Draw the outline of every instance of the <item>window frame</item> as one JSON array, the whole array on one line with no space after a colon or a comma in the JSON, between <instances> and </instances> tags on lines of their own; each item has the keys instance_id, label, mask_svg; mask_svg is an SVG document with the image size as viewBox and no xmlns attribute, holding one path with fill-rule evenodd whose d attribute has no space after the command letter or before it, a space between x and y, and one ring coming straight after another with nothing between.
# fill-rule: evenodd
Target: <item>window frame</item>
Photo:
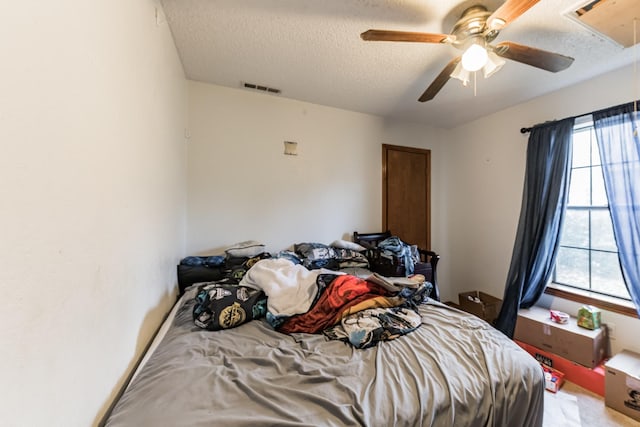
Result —
<instances>
[{"instance_id":1,"label":"window frame","mask_svg":"<svg viewBox=\"0 0 640 427\"><path fill-rule=\"evenodd\" d=\"M584 304L594 305L606 310L633 317L639 318L637 311L633 302L629 299L613 296L568 284L554 282L556 274L554 265L554 270L550 282L546 287L544 293L553 296ZM574 126L574 132L583 130L594 126L591 115L586 115L576 119ZM570 208L573 210L588 210L588 211L608 209L608 205L604 206L590 204L589 206L575 206ZM589 248L589 286L591 289L591 264L592 252L601 252L618 253L616 252ZM590 174L590 181L589 190L591 194L593 190L592 174ZM590 170L593 166L590 160ZM589 227L591 230L591 223Z\"/></svg>"},{"instance_id":2,"label":"window frame","mask_svg":"<svg viewBox=\"0 0 640 427\"><path fill-rule=\"evenodd\" d=\"M548 295L561 298L582 304L593 305L605 310L632 317L636 318L640 318L633 303L622 298L610 297L592 292L551 282L546 287L544 293Z\"/></svg>"}]
</instances>

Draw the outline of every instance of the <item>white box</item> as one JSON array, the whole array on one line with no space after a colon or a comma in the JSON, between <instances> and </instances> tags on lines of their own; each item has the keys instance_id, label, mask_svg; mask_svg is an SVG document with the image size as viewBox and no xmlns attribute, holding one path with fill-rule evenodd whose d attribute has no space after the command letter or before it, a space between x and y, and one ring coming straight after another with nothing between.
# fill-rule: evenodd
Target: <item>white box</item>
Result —
<instances>
[{"instance_id":1,"label":"white box","mask_svg":"<svg viewBox=\"0 0 640 427\"><path fill-rule=\"evenodd\" d=\"M640 354L626 350L621 351L605 363L605 404L610 407L630 417L640 421Z\"/></svg>"}]
</instances>

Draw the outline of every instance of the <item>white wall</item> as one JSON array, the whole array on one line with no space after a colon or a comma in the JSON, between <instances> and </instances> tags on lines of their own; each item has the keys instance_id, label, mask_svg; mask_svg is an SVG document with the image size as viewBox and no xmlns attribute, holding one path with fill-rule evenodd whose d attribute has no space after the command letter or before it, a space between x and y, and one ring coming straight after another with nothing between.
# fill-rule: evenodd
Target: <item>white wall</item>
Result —
<instances>
[{"instance_id":1,"label":"white wall","mask_svg":"<svg viewBox=\"0 0 640 427\"><path fill-rule=\"evenodd\" d=\"M98 422L174 299L175 264L184 254L209 253L246 238L264 241L273 252L305 239L328 242L356 231L373 231L381 228L381 143L432 149L432 247L443 255L440 276L444 299L454 299L458 292L475 288L502 295L520 208L526 139L518 128L629 101L630 68L564 90L448 131L255 93L192 82L187 85L166 23L155 23L155 0L44 1L25 0L0 5L0 52L3 62L0 84L0 201L0 290L3 296L1 311L0 416L3 425L20 426L46 425L83 426ZM639 321L605 312L605 320L615 320L619 337L614 348L640 348L628 338ZM283 140L298 141L299 156L283 156ZM183 132L188 114L191 137L185 150ZM544 302L563 309L568 303L547 297Z\"/></svg>"},{"instance_id":2,"label":"white wall","mask_svg":"<svg viewBox=\"0 0 640 427\"><path fill-rule=\"evenodd\" d=\"M184 253L185 211L185 150L183 132L186 121L186 84L167 24L156 25L154 1L102 0L96 1L64 0L53 2L23 0L0 5L0 55L3 61L0 82L0 260L1 326L0 401L0 424L7 426L88 426L96 423L111 401L134 362L175 298L175 264Z\"/></svg>"},{"instance_id":3,"label":"white wall","mask_svg":"<svg viewBox=\"0 0 640 427\"><path fill-rule=\"evenodd\" d=\"M449 166L447 178L449 201L449 255L451 266L450 284L455 295L459 292L478 289L500 297L503 293L519 216L524 176L527 136L520 134L519 129L549 120L561 119L632 101L634 77L632 67L627 67L497 113L452 130L447 162ZM624 348L640 350L640 343L633 339L633 331L640 327L640 320L603 311L603 320L616 322L618 338L611 343L614 352ZM575 314L579 305L546 295L540 303Z\"/></svg>"},{"instance_id":4,"label":"white wall","mask_svg":"<svg viewBox=\"0 0 640 427\"><path fill-rule=\"evenodd\" d=\"M314 241L329 243L338 238L348 238L353 231L369 232L381 230L381 156L383 143L432 149L433 175L432 205L441 206L441 193L436 189L442 182L440 131L422 125L389 123L378 117L301 102L270 95L194 82L189 82L189 111L188 218L187 249L190 254L215 253L236 242L251 239L265 243L270 252L282 250L297 242ZM285 140L298 142L298 156L288 156L283 154ZM432 240L435 248L443 233L437 232ZM441 219L440 209L435 209L433 223Z\"/></svg>"}]
</instances>

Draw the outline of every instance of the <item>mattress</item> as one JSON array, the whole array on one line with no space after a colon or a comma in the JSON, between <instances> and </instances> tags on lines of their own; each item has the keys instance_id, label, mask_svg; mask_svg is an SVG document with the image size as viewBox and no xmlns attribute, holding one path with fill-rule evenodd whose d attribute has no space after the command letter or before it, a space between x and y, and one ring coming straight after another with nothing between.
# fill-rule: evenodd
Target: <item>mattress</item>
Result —
<instances>
[{"instance_id":1,"label":"mattress","mask_svg":"<svg viewBox=\"0 0 640 427\"><path fill-rule=\"evenodd\" d=\"M150 351L106 421L107 426L334 426L542 426L544 382L540 365L527 353L483 320L430 299L419 307L423 325L409 334L364 350L356 349L341 341L328 340L324 335L297 333L289 335L277 332L265 320L255 320L229 330L207 331L195 326L192 319L193 289L183 296L163 326Z\"/></svg>"}]
</instances>

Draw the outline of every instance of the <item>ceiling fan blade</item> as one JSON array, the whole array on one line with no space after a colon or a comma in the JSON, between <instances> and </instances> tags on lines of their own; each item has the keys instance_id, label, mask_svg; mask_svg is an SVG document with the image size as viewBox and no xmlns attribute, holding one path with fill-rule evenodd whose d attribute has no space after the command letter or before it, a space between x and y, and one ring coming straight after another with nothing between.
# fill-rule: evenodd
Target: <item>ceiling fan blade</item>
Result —
<instances>
[{"instance_id":1,"label":"ceiling fan blade","mask_svg":"<svg viewBox=\"0 0 640 427\"><path fill-rule=\"evenodd\" d=\"M390 41L411 42L434 43L444 43L452 40L453 36L445 34L413 32L399 31L382 30L371 29L361 34L361 39L368 41Z\"/></svg>"},{"instance_id":2,"label":"ceiling fan blade","mask_svg":"<svg viewBox=\"0 0 640 427\"><path fill-rule=\"evenodd\" d=\"M537 3L540 1L538 0L506 0L496 11L491 14L487 20L487 28L494 30L499 30L505 27L520 16Z\"/></svg>"},{"instance_id":3,"label":"ceiling fan blade","mask_svg":"<svg viewBox=\"0 0 640 427\"><path fill-rule=\"evenodd\" d=\"M424 92L419 99L420 102L425 102L433 99L442 88L446 84L449 79L451 74L462 58L460 56L450 61L431 84Z\"/></svg>"},{"instance_id":4,"label":"ceiling fan blade","mask_svg":"<svg viewBox=\"0 0 640 427\"><path fill-rule=\"evenodd\" d=\"M573 63L574 58L551 52L507 41L499 43L495 48L495 53L502 57L529 65L535 67L552 72L559 72L569 67Z\"/></svg>"}]
</instances>

